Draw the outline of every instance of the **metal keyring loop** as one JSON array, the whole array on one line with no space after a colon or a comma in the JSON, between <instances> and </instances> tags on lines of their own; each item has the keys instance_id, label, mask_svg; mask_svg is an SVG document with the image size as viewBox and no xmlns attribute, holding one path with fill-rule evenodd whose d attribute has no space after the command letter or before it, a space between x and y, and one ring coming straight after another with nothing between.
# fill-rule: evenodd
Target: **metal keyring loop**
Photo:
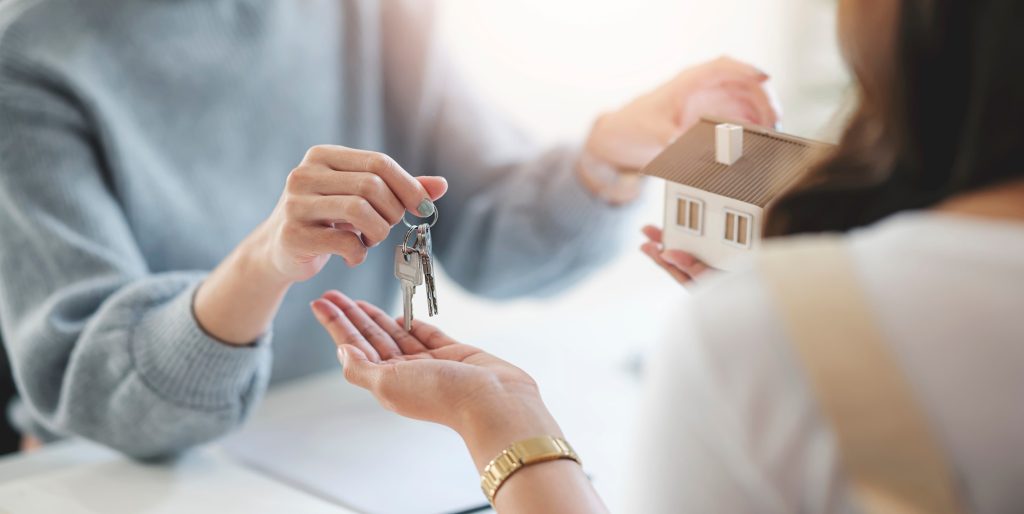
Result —
<instances>
[{"instance_id":1,"label":"metal keyring loop","mask_svg":"<svg viewBox=\"0 0 1024 514\"><path fill-rule=\"evenodd\" d=\"M403 238L402 242L403 252L406 253L411 252L409 244L411 236L416 233L417 226L410 226Z\"/></svg>"},{"instance_id":2,"label":"metal keyring loop","mask_svg":"<svg viewBox=\"0 0 1024 514\"><path fill-rule=\"evenodd\" d=\"M435 208L433 215L432 213L433 220L429 223L429 227L433 227L437 222L439 218L439 211ZM419 225L414 225L408 222L406 219L405 213L403 213L402 222L409 228L413 229Z\"/></svg>"}]
</instances>

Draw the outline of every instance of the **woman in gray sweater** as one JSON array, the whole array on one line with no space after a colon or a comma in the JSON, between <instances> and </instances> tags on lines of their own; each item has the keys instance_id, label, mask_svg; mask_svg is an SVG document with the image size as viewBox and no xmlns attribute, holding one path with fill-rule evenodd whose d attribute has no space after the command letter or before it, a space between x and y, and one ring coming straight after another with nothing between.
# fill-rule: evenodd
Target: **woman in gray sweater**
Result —
<instances>
[{"instance_id":1,"label":"woman in gray sweater","mask_svg":"<svg viewBox=\"0 0 1024 514\"><path fill-rule=\"evenodd\" d=\"M425 217L443 194L443 216L434 231L434 252L451 276L470 291L500 298L564 286L610 252L618 207L635 197L636 184L619 173L636 170L702 113L719 114L761 124L776 122L761 85L768 77L748 66L724 59L680 74L667 84L597 121L584 146L535 152L454 81L433 38L431 2L217 0L135 1L9 0L0 4L0 321L21 398L21 418L37 435L80 435L144 459L166 455L218 437L239 424L269 383L332 367L333 358L306 307L325 288L336 287L377 304L390 305L396 293L390 250L403 231L390 231L406 211ZM348 266L328 260L338 254Z\"/></svg>"}]
</instances>

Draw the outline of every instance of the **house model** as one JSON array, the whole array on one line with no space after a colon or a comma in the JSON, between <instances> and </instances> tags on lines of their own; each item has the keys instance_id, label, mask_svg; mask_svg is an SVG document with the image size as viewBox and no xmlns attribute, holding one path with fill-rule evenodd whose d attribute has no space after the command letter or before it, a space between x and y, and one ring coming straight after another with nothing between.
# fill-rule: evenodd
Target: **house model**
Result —
<instances>
[{"instance_id":1,"label":"house model","mask_svg":"<svg viewBox=\"0 0 1024 514\"><path fill-rule=\"evenodd\" d=\"M666 179L663 244L666 249L677 249L689 252L714 268L733 271L741 266L740 258L759 246L766 212L772 202L806 173L817 156L829 149L829 145L766 130L713 119L702 119L697 125L679 138L643 170L644 174Z\"/></svg>"}]
</instances>

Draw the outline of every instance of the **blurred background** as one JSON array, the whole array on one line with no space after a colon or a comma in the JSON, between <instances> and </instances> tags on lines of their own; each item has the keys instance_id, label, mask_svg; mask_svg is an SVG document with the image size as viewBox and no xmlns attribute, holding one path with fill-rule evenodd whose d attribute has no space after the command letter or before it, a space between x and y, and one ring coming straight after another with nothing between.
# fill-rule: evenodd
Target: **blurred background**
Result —
<instances>
[{"instance_id":1,"label":"blurred background","mask_svg":"<svg viewBox=\"0 0 1024 514\"><path fill-rule=\"evenodd\" d=\"M690 0L520 0L514 3L465 0L442 0L442 33L451 56L475 90L542 143L581 142L596 116L660 84L686 67L725 54L750 62L772 75L771 85L783 107L783 131L806 137L833 141L841 125L840 112L849 84L835 41L834 0L717 0L713 2ZM628 247L609 267L566 294L542 300L490 303L463 295L450 280L441 281L445 315L439 320L454 332L470 335L494 331L495 325L512 328L522 320L551 319L568 316L610 321L604 314L620 309L639 298L672 309L667 299L680 296L680 290L636 249L642 241L639 230L643 223L662 224L661 183L651 179L643 206L635 211L635 233ZM629 319L658 325L659 313L647 312Z\"/></svg>"},{"instance_id":2,"label":"blurred background","mask_svg":"<svg viewBox=\"0 0 1024 514\"><path fill-rule=\"evenodd\" d=\"M783 131L806 137L833 141L842 125L841 114L849 83L835 42L835 0L560 0L520 0L516 2L482 2L471 0L442 0L442 32L449 51L464 76L478 92L541 142L580 142L598 114L656 86L688 66L725 54L753 63L772 75L771 85L783 107ZM633 407L627 399L641 365L639 352L670 335L671 320L689 295L639 252L642 224L662 224L662 183L651 180L643 204L635 211L628 243L611 264L575 288L556 297L497 303L469 297L443 276L439 281L442 315L435 320L452 335L506 357L537 376L552 410L612 412L628 418ZM610 439L607 433L588 441L589 425L608 422L599 414L588 420L568 415L577 426L563 427L583 454L596 455L609 463L592 463L599 468L616 468L610 460L624 456L595 448ZM543 377L578 373L581 367L597 373L593 377L579 376L576 388L551 379L546 390ZM597 477L595 482L613 505L618 477ZM603 384L598 394L591 385ZM587 366L574 366L585 359Z\"/></svg>"}]
</instances>

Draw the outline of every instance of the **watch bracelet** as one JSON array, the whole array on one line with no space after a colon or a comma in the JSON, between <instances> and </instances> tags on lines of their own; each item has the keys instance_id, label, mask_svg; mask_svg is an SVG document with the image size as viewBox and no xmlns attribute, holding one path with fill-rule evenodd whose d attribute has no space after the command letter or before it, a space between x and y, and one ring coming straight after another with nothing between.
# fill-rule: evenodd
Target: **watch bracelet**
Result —
<instances>
[{"instance_id":1,"label":"watch bracelet","mask_svg":"<svg viewBox=\"0 0 1024 514\"><path fill-rule=\"evenodd\" d=\"M515 442L508 446L486 465L481 475L481 487L490 504L494 505L494 499L498 491L511 476L521 469L530 465L557 460L572 460L582 465L580 459L569 443L560 437L548 436L541 436Z\"/></svg>"}]
</instances>

